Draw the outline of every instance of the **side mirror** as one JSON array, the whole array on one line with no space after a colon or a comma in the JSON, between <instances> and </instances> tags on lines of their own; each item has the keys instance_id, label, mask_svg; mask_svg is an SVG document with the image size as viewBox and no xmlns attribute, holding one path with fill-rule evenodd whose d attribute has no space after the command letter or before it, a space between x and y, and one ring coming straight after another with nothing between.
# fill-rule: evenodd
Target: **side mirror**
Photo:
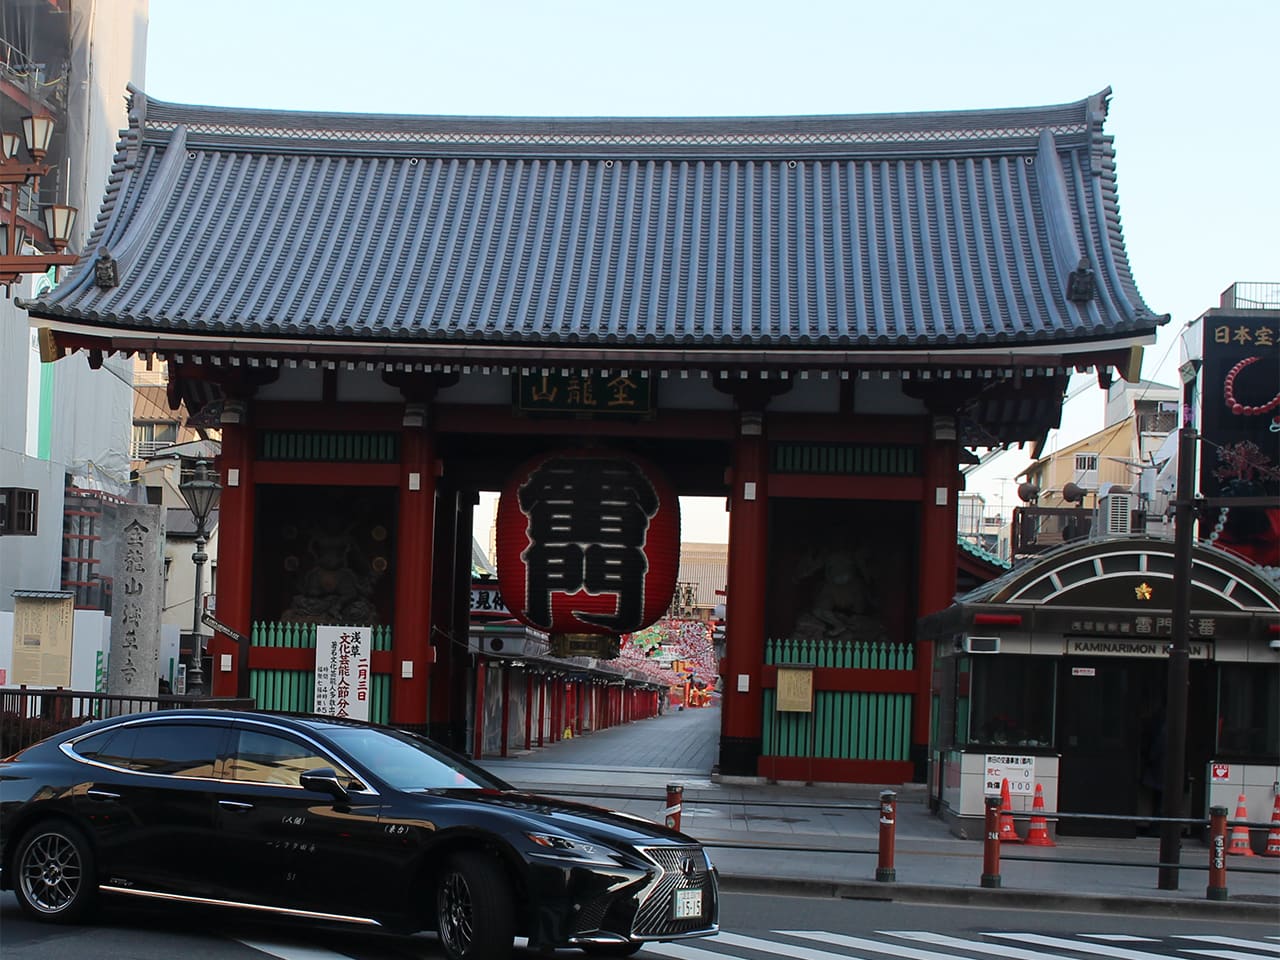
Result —
<instances>
[{"instance_id":1,"label":"side mirror","mask_svg":"<svg viewBox=\"0 0 1280 960\"><path fill-rule=\"evenodd\" d=\"M322 767L310 770L301 774L299 778L300 785L305 789L330 795L338 802L346 802L349 798L348 790L340 782L336 771L330 767Z\"/></svg>"}]
</instances>

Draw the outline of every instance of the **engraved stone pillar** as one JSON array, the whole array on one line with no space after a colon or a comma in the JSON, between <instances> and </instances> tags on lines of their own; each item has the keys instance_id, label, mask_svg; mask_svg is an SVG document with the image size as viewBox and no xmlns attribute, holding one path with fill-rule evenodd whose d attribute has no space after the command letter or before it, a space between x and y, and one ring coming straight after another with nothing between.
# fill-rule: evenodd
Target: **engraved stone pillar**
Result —
<instances>
[{"instance_id":1,"label":"engraved stone pillar","mask_svg":"<svg viewBox=\"0 0 1280 960\"><path fill-rule=\"evenodd\" d=\"M160 626L164 586L164 533L162 508L153 505L121 504L116 509L113 561L114 579L106 692L119 695L155 697L158 691Z\"/></svg>"}]
</instances>

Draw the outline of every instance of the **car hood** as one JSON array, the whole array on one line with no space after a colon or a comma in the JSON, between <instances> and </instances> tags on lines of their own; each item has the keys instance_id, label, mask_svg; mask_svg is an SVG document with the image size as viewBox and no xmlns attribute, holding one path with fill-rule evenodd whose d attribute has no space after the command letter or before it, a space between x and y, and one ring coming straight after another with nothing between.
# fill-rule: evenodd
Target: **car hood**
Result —
<instances>
[{"instance_id":1,"label":"car hood","mask_svg":"<svg viewBox=\"0 0 1280 960\"><path fill-rule=\"evenodd\" d=\"M657 844L694 844L696 840L680 832L640 817L586 804L520 791L476 790L444 790L435 794L462 802L504 809L525 823L528 829L551 831L559 830L581 838L609 844L625 843L634 846Z\"/></svg>"}]
</instances>

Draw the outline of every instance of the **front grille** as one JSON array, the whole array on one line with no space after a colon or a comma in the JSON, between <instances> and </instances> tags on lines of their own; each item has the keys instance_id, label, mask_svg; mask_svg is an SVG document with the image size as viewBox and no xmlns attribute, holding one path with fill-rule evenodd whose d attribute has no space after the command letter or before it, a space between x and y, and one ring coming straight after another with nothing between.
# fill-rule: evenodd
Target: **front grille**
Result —
<instances>
[{"instance_id":1,"label":"front grille","mask_svg":"<svg viewBox=\"0 0 1280 960\"><path fill-rule=\"evenodd\" d=\"M640 852L659 866L662 873L643 894L633 924L632 935L638 937L679 936L708 928L716 914L716 886L702 848L695 846L644 847ZM701 889L703 913L699 918L673 919L674 891ZM692 868L686 876L685 861L692 861Z\"/></svg>"}]
</instances>

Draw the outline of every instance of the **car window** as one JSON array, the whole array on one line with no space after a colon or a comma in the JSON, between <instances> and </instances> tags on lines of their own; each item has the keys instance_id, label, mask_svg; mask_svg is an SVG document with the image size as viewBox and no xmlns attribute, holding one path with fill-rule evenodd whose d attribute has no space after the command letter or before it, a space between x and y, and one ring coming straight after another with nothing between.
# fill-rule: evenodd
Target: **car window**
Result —
<instances>
[{"instance_id":1,"label":"car window","mask_svg":"<svg viewBox=\"0 0 1280 960\"><path fill-rule=\"evenodd\" d=\"M136 724L94 735L76 744L76 753L99 762L141 772L193 778L213 778L227 730L224 726L187 723L167 723L163 724Z\"/></svg>"},{"instance_id":2,"label":"car window","mask_svg":"<svg viewBox=\"0 0 1280 960\"><path fill-rule=\"evenodd\" d=\"M352 779L342 767L307 743L271 733L243 729L238 732L237 745L228 762L226 776L231 780L298 786L301 773L321 767L333 767L338 773L340 782L347 786Z\"/></svg>"},{"instance_id":3,"label":"car window","mask_svg":"<svg viewBox=\"0 0 1280 960\"><path fill-rule=\"evenodd\" d=\"M505 789L507 784L466 760L423 740L401 732L365 727L334 727L326 731L336 745L348 752L351 757L395 788L405 790L425 790L467 788L484 789Z\"/></svg>"}]
</instances>

